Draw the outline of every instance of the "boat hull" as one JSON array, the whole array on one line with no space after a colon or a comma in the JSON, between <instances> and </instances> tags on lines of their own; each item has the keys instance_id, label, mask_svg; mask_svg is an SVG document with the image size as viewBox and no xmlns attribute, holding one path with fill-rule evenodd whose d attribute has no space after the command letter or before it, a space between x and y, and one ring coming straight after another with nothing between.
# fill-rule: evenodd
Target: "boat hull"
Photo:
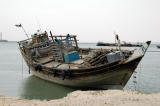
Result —
<instances>
[{"instance_id":1,"label":"boat hull","mask_svg":"<svg viewBox=\"0 0 160 106\"><path fill-rule=\"evenodd\" d=\"M63 80L61 77L54 77L54 75L52 74L44 74L43 70L42 72L36 71L34 67L30 67L32 74L42 79L55 83L62 85L71 87L84 88L103 88L107 89L112 88L123 88L127 82L130 78L132 74L137 66L142 57L140 57L135 60L131 62L124 64L120 65L114 69L109 71L109 73L106 69L106 72L101 73L92 75L77 77L69 78L69 79L67 78Z\"/></svg>"},{"instance_id":2,"label":"boat hull","mask_svg":"<svg viewBox=\"0 0 160 106\"><path fill-rule=\"evenodd\" d=\"M157 45L157 48L160 48L160 45Z\"/></svg>"},{"instance_id":3,"label":"boat hull","mask_svg":"<svg viewBox=\"0 0 160 106\"><path fill-rule=\"evenodd\" d=\"M113 43L107 43L99 42L95 45L98 46L117 46L117 44ZM137 44L120 44L120 46L125 47L141 47L143 45Z\"/></svg>"}]
</instances>

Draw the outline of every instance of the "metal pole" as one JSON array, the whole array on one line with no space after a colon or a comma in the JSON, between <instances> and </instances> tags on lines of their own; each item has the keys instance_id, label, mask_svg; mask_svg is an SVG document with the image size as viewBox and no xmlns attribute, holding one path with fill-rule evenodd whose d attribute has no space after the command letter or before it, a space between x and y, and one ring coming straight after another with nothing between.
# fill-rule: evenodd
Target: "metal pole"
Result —
<instances>
[{"instance_id":1,"label":"metal pole","mask_svg":"<svg viewBox=\"0 0 160 106\"><path fill-rule=\"evenodd\" d=\"M121 45L120 44L120 40L118 34L115 33L115 38L117 41L117 45L120 52L121 57L122 56Z\"/></svg>"},{"instance_id":2,"label":"metal pole","mask_svg":"<svg viewBox=\"0 0 160 106\"><path fill-rule=\"evenodd\" d=\"M116 36L117 35L115 31L114 30L115 40L115 44L117 50L118 42Z\"/></svg>"},{"instance_id":3,"label":"metal pole","mask_svg":"<svg viewBox=\"0 0 160 106\"><path fill-rule=\"evenodd\" d=\"M29 37L22 25L21 26L24 32L28 39L29 39Z\"/></svg>"},{"instance_id":4,"label":"metal pole","mask_svg":"<svg viewBox=\"0 0 160 106\"><path fill-rule=\"evenodd\" d=\"M50 33L53 43L54 41L53 36L51 30Z\"/></svg>"}]
</instances>

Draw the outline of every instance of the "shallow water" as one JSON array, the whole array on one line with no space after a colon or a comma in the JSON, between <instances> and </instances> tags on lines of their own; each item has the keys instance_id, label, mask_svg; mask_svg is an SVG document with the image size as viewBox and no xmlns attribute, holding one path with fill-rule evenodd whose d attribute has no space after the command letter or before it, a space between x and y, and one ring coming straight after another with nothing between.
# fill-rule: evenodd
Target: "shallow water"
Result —
<instances>
[{"instance_id":1,"label":"shallow water","mask_svg":"<svg viewBox=\"0 0 160 106\"><path fill-rule=\"evenodd\" d=\"M26 66L18 49L18 44L15 42L1 42L0 45L0 94L6 95L9 96L17 96L21 98L30 99L56 99L61 98L65 96L69 93L74 91L77 90L72 88L66 87L43 80L36 77L28 73L28 69ZM159 66L160 60L160 52L148 52L146 54L138 66L135 73L133 75L128 82L124 89L128 89L135 90L145 93L147 93L160 92L160 64ZM78 45L81 47L97 47L95 46L96 44L94 43L82 43ZM149 50L147 51L160 51L160 49L155 48L157 46L152 44L149 48ZM123 48L126 49L128 48Z\"/></svg>"}]
</instances>

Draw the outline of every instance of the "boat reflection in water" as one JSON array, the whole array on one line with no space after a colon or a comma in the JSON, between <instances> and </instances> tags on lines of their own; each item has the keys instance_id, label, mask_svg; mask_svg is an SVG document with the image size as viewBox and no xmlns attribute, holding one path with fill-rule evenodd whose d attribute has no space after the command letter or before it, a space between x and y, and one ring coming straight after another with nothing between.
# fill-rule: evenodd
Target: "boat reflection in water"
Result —
<instances>
[{"instance_id":1,"label":"boat reflection in water","mask_svg":"<svg viewBox=\"0 0 160 106\"><path fill-rule=\"evenodd\" d=\"M51 82L46 81L34 76L31 76L23 80L21 87L22 86L20 90L20 97L26 99L39 99L43 100L45 98L46 100L57 99L67 96L67 94L74 91L75 90L77 89L62 86L57 84L49 83Z\"/></svg>"}]
</instances>

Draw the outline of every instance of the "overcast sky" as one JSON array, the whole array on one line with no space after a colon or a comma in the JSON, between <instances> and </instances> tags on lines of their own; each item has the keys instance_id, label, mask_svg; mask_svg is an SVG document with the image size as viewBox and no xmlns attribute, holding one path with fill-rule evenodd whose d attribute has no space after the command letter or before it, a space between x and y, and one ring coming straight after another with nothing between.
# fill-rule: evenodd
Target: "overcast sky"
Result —
<instances>
[{"instance_id":1,"label":"overcast sky","mask_svg":"<svg viewBox=\"0 0 160 106\"><path fill-rule=\"evenodd\" d=\"M51 31L55 34L76 34L81 42L95 42L99 41L110 42L114 42L114 30L118 33L121 40L124 41L135 42L139 42L149 40L156 42L160 42L160 0L0 0L0 30L3 34L3 38L9 40L15 41L19 40L26 39L26 37L23 32L21 28L17 28L13 25L21 23L29 34L33 34L39 27L39 23L42 30Z\"/></svg>"}]
</instances>

